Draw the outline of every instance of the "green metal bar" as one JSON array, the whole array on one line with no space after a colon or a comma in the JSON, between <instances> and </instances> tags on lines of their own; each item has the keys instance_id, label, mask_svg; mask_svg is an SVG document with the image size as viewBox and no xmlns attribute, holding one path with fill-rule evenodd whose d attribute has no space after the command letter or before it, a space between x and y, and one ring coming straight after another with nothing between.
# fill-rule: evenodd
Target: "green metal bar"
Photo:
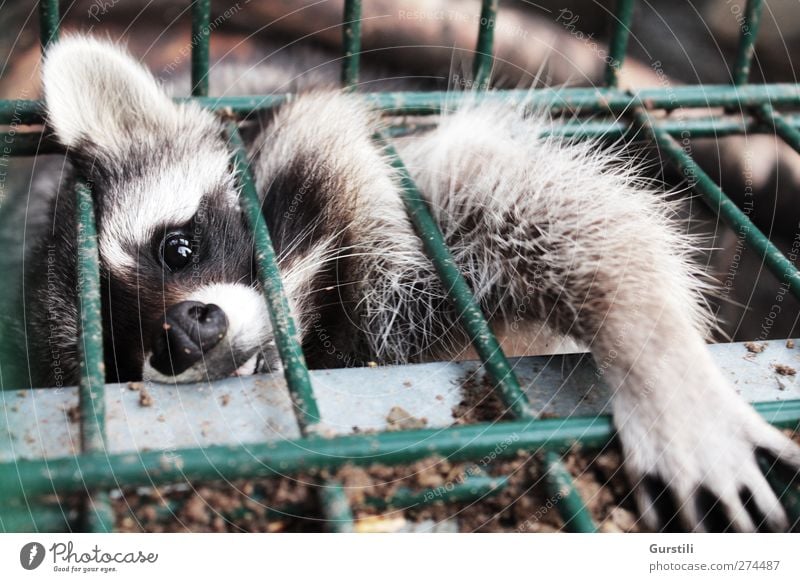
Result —
<instances>
[{"instance_id":1,"label":"green metal bar","mask_svg":"<svg viewBox=\"0 0 800 582\"><path fill-rule=\"evenodd\" d=\"M708 206L726 220L736 230L743 233L746 243L762 257L766 266L771 270L780 281L785 283L794 296L800 298L800 273L795 267L765 235L753 224L748 215L732 202L714 182L694 161L673 138L652 123L650 115L643 108L637 108L634 113L636 123L644 129L655 143L666 153L689 180L692 187L700 193Z\"/></svg>"},{"instance_id":2,"label":"green metal bar","mask_svg":"<svg viewBox=\"0 0 800 582\"><path fill-rule=\"evenodd\" d=\"M210 44L210 0L193 0L191 8L192 32L191 76L192 84L191 92L193 96L202 97L207 96L209 92Z\"/></svg>"},{"instance_id":3,"label":"green metal bar","mask_svg":"<svg viewBox=\"0 0 800 582\"><path fill-rule=\"evenodd\" d=\"M403 199L408 214L422 241L424 250L433 263L446 290L459 315L461 322L476 350L495 387L499 390L504 402L516 417L524 417L529 414L527 400L509 363L470 289L454 260L423 196L419 191L405 166L395 150L383 136L379 136L377 140L389 156L393 167L397 170L401 183Z\"/></svg>"},{"instance_id":4,"label":"green metal bar","mask_svg":"<svg viewBox=\"0 0 800 582\"><path fill-rule=\"evenodd\" d=\"M473 79L475 88L480 89L488 89L493 63L493 56L494 34L497 16L498 4L498 0L483 0L481 9L479 25L479 30L473 65Z\"/></svg>"},{"instance_id":5,"label":"green metal bar","mask_svg":"<svg viewBox=\"0 0 800 582\"><path fill-rule=\"evenodd\" d=\"M78 348L80 357L79 396L81 439L82 451L89 453L105 453L105 370L103 352L103 333L100 288L100 281L96 226L91 188L85 181L79 181L76 187L77 205L77 265L79 308L81 327ZM97 492L88 499L90 506L87 512L87 524L90 530L96 532L108 532L113 530L113 518L107 493Z\"/></svg>"},{"instance_id":6,"label":"green metal bar","mask_svg":"<svg viewBox=\"0 0 800 582\"><path fill-rule=\"evenodd\" d=\"M83 491L85 482L97 488L112 488L121 483L131 487L176 482L263 477L336 469L348 463L363 466L379 463L385 465L409 463L434 455L457 461L479 459L488 454L503 458L516 455L518 450L550 450L565 451L578 442L588 449L604 447L615 434L610 416L558 419L524 420L465 425L444 429L427 429L341 436L332 438L314 437L238 446L216 446L160 452L152 451L106 455L91 453L57 459L39 460L20 459L0 464L0 495L6 500L46 495L56 490L62 495ZM767 421L779 427L792 428L800 426L800 400L758 403L753 406ZM513 434L516 438L513 447L503 446Z\"/></svg>"},{"instance_id":7,"label":"green metal bar","mask_svg":"<svg viewBox=\"0 0 800 582\"><path fill-rule=\"evenodd\" d=\"M354 528L354 517L350 505L349 500L341 484L334 481L330 481L320 486L320 498L323 511L328 529L337 533L351 533Z\"/></svg>"},{"instance_id":8,"label":"green metal bar","mask_svg":"<svg viewBox=\"0 0 800 582\"><path fill-rule=\"evenodd\" d=\"M555 452L549 451L545 453L545 473L544 477L546 489L549 497L556 507L564 522L564 529L569 532L576 533L592 533L598 531L598 529L575 487L572 477L561 461L561 457Z\"/></svg>"},{"instance_id":9,"label":"green metal bar","mask_svg":"<svg viewBox=\"0 0 800 582\"><path fill-rule=\"evenodd\" d=\"M54 533L74 530L75 526L66 511L60 504L48 502L47 503L39 502L30 508L22 506L8 506L0 503L0 532L11 533Z\"/></svg>"},{"instance_id":10,"label":"green metal bar","mask_svg":"<svg viewBox=\"0 0 800 582\"><path fill-rule=\"evenodd\" d=\"M626 53L630 32L630 28L633 12L634 4L634 0L617 0L614 16L614 22L610 38L608 59L604 79L607 86L615 88L618 84L618 78Z\"/></svg>"},{"instance_id":11,"label":"green metal bar","mask_svg":"<svg viewBox=\"0 0 800 582\"><path fill-rule=\"evenodd\" d=\"M726 85L678 86L668 89L643 89L632 93L612 88L545 88L534 90L511 90L484 92L477 95L466 92L396 92L363 94L364 100L385 114L398 115L402 114L431 115L455 108L464 103L487 102L506 102L513 105L526 105L533 109L550 108L554 111L579 110L584 113L599 112L623 112L635 105L644 105L650 109L662 109L722 107L748 108L768 102L775 106L800 106L800 87L795 84L777 84L732 86ZM212 110L228 110L238 116L247 116L255 111L277 107L293 97L289 93L284 95L177 98L178 103L192 100ZM42 102L30 100L0 100L0 124L8 124L14 121L24 124L43 123L45 109Z\"/></svg>"},{"instance_id":12,"label":"green metal bar","mask_svg":"<svg viewBox=\"0 0 800 582\"><path fill-rule=\"evenodd\" d=\"M763 0L748 0L745 7L743 24L741 25L736 59L734 67L733 76L734 84L739 85L743 85L747 83L749 75L760 23L763 4Z\"/></svg>"},{"instance_id":13,"label":"green metal bar","mask_svg":"<svg viewBox=\"0 0 800 582\"><path fill-rule=\"evenodd\" d=\"M284 368L284 374L298 412L298 421L302 431L306 431L319 423L320 415L297 332L282 285L279 268L266 223L261 211L261 203L252 178L246 151L235 122L230 122L227 127L230 145L232 150L238 182L241 186L241 200L254 236L259 279L263 287L271 318L276 343Z\"/></svg>"},{"instance_id":14,"label":"green metal bar","mask_svg":"<svg viewBox=\"0 0 800 582\"><path fill-rule=\"evenodd\" d=\"M62 495L83 491L86 483L96 488L110 488L122 483L130 487L176 482L265 477L336 469L348 463L363 466L379 463L384 465L407 464L435 455L454 461L479 459L488 454L501 458L515 455L519 449L535 451L543 447L565 450L579 441L587 447L603 447L613 435L612 421L608 416L566 419L525 420L465 425L447 429L427 429L352 435L331 438L315 437L236 446L222 446L108 455L89 453L63 458L43 460L20 459L0 465L0 492L6 500L49 494L56 490ZM506 446L512 436L516 437L513 447Z\"/></svg>"},{"instance_id":15,"label":"green metal bar","mask_svg":"<svg viewBox=\"0 0 800 582\"><path fill-rule=\"evenodd\" d=\"M778 113L769 104L764 104L755 108L756 114L776 133L796 151L800 154L800 124L796 124L794 116L785 116Z\"/></svg>"},{"instance_id":16,"label":"green metal bar","mask_svg":"<svg viewBox=\"0 0 800 582\"><path fill-rule=\"evenodd\" d=\"M52 42L57 40L60 20L58 0L39 0L39 16L41 45L43 50Z\"/></svg>"},{"instance_id":17,"label":"green metal bar","mask_svg":"<svg viewBox=\"0 0 800 582\"><path fill-rule=\"evenodd\" d=\"M421 491L417 491L406 488L400 488L389 498L373 497L367 497L364 501L365 505L382 510L390 508L403 509L428 505L434 503L474 502L503 491L508 484L509 477L505 476L497 477L476 475L467 477L461 482L442 485L438 488Z\"/></svg>"},{"instance_id":18,"label":"green metal bar","mask_svg":"<svg viewBox=\"0 0 800 582\"><path fill-rule=\"evenodd\" d=\"M735 135L775 132L776 128L772 126L770 120L762 121L758 118L738 116L693 118L682 120L672 119L654 120L654 125L676 138L684 138L721 137ZM577 139L594 138L604 138L613 139L626 137L636 137L629 123L607 119L590 120L578 119L563 123L555 122L550 129L541 132L543 136L551 135ZM39 131L30 132L0 132L0 151L10 156L29 156L42 154L65 153L65 149L53 139ZM794 148L794 138L784 137L794 131L800 130L800 114L779 114L770 108L770 116L774 115L784 127L777 130ZM389 137L405 136L415 131L404 126L391 126L385 130ZM426 124L418 129L427 130L434 128L436 124ZM759 117L767 117L758 107Z\"/></svg>"},{"instance_id":19,"label":"green metal bar","mask_svg":"<svg viewBox=\"0 0 800 582\"><path fill-rule=\"evenodd\" d=\"M344 57L342 67L342 84L346 87L354 87L358 82L360 66L362 0L345 0L344 8L343 29L343 37Z\"/></svg>"}]
</instances>

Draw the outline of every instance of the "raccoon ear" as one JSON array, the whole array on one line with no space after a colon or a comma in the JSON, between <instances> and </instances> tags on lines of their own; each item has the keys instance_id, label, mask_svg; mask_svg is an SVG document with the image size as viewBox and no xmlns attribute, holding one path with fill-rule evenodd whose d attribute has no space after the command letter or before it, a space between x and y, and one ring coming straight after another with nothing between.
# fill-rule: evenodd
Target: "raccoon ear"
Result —
<instances>
[{"instance_id":1,"label":"raccoon ear","mask_svg":"<svg viewBox=\"0 0 800 582\"><path fill-rule=\"evenodd\" d=\"M43 65L43 89L49 124L62 144L68 147L94 146L104 153L111 153L123 147L134 135L167 125L177 117L177 108L147 69L136 61L121 47L113 43L84 36L67 36L48 48Z\"/></svg>"}]
</instances>

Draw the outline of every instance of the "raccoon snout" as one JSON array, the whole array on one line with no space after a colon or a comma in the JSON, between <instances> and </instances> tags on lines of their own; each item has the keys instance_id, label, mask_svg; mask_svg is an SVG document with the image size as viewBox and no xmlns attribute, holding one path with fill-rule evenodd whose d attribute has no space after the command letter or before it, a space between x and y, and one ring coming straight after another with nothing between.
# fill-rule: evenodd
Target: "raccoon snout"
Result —
<instances>
[{"instance_id":1,"label":"raccoon snout","mask_svg":"<svg viewBox=\"0 0 800 582\"><path fill-rule=\"evenodd\" d=\"M163 319L158 324L152 335L152 355L150 363L158 372L170 376L177 376L197 362L225 336L228 328L228 320L223 310L215 304L206 304L195 301L183 301L168 308Z\"/></svg>"}]
</instances>

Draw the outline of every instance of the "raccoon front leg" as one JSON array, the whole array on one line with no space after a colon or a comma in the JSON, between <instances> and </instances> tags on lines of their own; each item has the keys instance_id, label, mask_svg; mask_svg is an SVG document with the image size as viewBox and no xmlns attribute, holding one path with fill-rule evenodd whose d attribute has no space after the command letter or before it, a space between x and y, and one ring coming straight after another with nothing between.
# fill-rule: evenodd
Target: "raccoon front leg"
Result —
<instances>
[{"instance_id":1,"label":"raccoon front leg","mask_svg":"<svg viewBox=\"0 0 800 582\"><path fill-rule=\"evenodd\" d=\"M760 418L735 392L711 359L702 336L709 320L703 309L699 274L691 264L692 242L673 220L669 203L635 173L632 163L591 143L572 144L539 137L547 122L539 118L526 119L513 109L496 106L473 106L445 118L438 129L424 139L402 145L402 155L422 191L426 194L453 254L489 315L510 320L531 317L589 346L606 382L614 389L613 416L625 453L625 465L644 519L653 530L681 525L699 531L729 527L743 531L765 528L783 530L789 526L784 510L759 469L754 452L762 449L794 472L800 467L800 448Z\"/></svg>"}]
</instances>

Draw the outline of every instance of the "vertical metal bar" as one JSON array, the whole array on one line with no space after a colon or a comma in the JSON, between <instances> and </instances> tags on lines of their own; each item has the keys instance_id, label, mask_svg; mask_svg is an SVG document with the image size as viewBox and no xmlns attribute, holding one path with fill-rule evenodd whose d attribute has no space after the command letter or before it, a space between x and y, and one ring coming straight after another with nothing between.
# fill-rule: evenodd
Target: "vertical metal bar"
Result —
<instances>
[{"instance_id":1,"label":"vertical metal bar","mask_svg":"<svg viewBox=\"0 0 800 582\"><path fill-rule=\"evenodd\" d=\"M253 233L259 279L263 287L271 318L276 343L284 368L284 374L298 412L298 421L303 432L319 423L320 415L297 332L284 291L276 258L265 220L262 214L260 200L253 181L245 148L235 122L230 122L227 128L238 180L241 187L241 201Z\"/></svg>"},{"instance_id":2,"label":"vertical metal bar","mask_svg":"<svg viewBox=\"0 0 800 582\"><path fill-rule=\"evenodd\" d=\"M473 79L475 87L479 89L487 89L489 84L493 61L493 56L494 34L496 22L498 6L498 0L483 0L480 16L479 27L479 31L473 63Z\"/></svg>"},{"instance_id":3,"label":"vertical metal bar","mask_svg":"<svg viewBox=\"0 0 800 582\"><path fill-rule=\"evenodd\" d=\"M634 0L617 0L615 10L611 36L610 35L608 61L606 67L604 79L607 86L615 88L618 84L618 78L626 53L630 32L630 26L633 14Z\"/></svg>"},{"instance_id":4,"label":"vertical metal bar","mask_svg":"<svg viewBox=\"0 0 800 582\"><path fill-rule=\"evenodd\" d=\"M193 0L191 12L192 26L191 48L192 52L191 76L192 86L191 92L192 96L201 97L207 96L209 92L209 76L210 58L209 54L210 34L210 0Z\"/></svg>"},{"instance_id":5,"label":"vertical metal bar","mask_svg":"<svg viewBox=\"0 0 800 582\"><path fill-rule=\"evenodd\" d=\"M755 112L760 119L767 124L771 125L774 131L796 151L800 154L800 131L789 122L785 117L774 110L770 104L765 104L755 108Z\"/></svg>"},{"instance_id":6,"label":"vertical metal bar","mask_svg":"<svg viewBox=\"0 0 800 582\"><path fill-rule=\"evenodd\" d=\"M800 298L800 273L788 259L757 227L743 211L727 196L666 131L653 124L652 118L643 107L639 107L634 112L634 118L637 124L643 128L660 149L664 151L691 182L691 186L699 192L708 206L727 221L739 232L744 233L745 242L763 258L765 264L775 275L796 297Z\"/></svg>"},{"instance_id":7,"label":"vertical metal bar","mask_svg":"<svg viewBox=\"0 0 800 582\"><path fill-rule=\"evenodd\" d=\"M460 317L462 323L495 386L513 414L518 417L526 417L529 413L527 399L507 359L473 295L448 249L445 241L425 201L396 151L383 136L378 136L377 140L391 159L392 166L396 169L401 181L403 200L408 214L421 239L426 253L433 263L441 280Z\"/></svg>"},{"instance_id":8,"label":"vertical metal bar","mask_svg":"<svg viewBox=\"0 0 800 582\"><path fill-rule=\"evenodd\" d=\"M264 289L274 331L276 344L284 367L284 373L290 393L297 409L296 416L303 436L313 435L320 422L320 414L299 339L284 291L276 258L253 179L244 145L235 122L230 122L227 127L230 142L233 152L238 182L242 188L241 196L244 209L253 232L259 278ZM354 520L348 499L341 484L330 479L320 482L320 501L330 527L335 531L345 532L352 531Z\"/></svg>"},{"instance_id":9,"label":"vertical metal bar","mask_svg":"<svg viewBox=\"0 0 800 582\"><path fill-rule=\"evenodd\" d=\"M548 451L545 455L544 463L545 467L545 484L550 500L557 508L564 521L564 527L566 531L576 533L587 533L596 532L598 528L591 517L574 485L571 475L562 462L560 457L556 452Z\"/></svg>"},{"instance_id":10,"label":"vertical metal bar","mask_svg":"<svg viewBox=\"0 0 800 582\"><path fill-rule=\"evenodd\" d=\"M91 188L85 181L79 181L76 187L77 207L77 268L79 307L81 326L78 349L80 356L79 403L80 415L81 443L83 452L105 452L105 371L103 353L103 336L98 252L95 220ZM106 493L98 492L91 497L91 508L87 510L88 527L92 531L106 532L113 530L113 517Z\"/></svg>"},{"instance_id":11,"label":"vertical metal bar","mask_svg":"<svg viewBox=\"0 0 800 582\"><path fill-rule=\"evenodd\" d=\"M362 4L362 0L346 0L344 7L343 30L343 42L344 54L341 77L342 83L345 87L354 87L358 82L360 66L361 38L361 26Z\"/></svg>"},{"instance_id":12,"label":"vertical metal bar","mask_svg":"<svg viewBox=\"0 0 800 582\"><path fill-rule=\"evenodd\" d=\"M404 201L408 213L423 243L423 247L431 259L461 318L462 323L504 404L516 418L528 419L532 418L527 398L472 293L447 248L446 243L421 194L396 151L383 136L378 136L378 140L388 155L401 180ZM570 499L569 508L571 512L566 518L577 531L596 531L588 510L583 505L576 492ZM556 458L551 468L562 476L562 482L571 483L568 472ZM592 525L584 529L585 524Z\"/></svg>"},{"instance_id":13,"label":"vertical metal bar","mask_svg":"<svg viewBox=\"0 0 800 582\"><path fill-rule=\"evenodd\" d=\"M39 0L39 7L40 36L42 49L45 49L49 44L57 39L58 35L60 17L58 0Z\"/></svg>"},{"instance_id":14,"label":"vertical metal bar","mask_svg":"<svg viewBox=\"0 0 800 582\"><path fill-rule=\"evenodd\" d=\"M739 41L733 75L733 80L734 84L739 85L746 84L748 80L760 23L763 4L763 0L748 0L745 7L744 16L744 20L740 30Z\"/></svg>"},{"instance_id":15,"label":"vertical metal bar","mask_svg":"<svg viewBox=\"0 0 800 582\"><path fill-rule=\"evenodd\" d=\"M333 481L320 485L320 499L324 515L327 521L327 526L329 530L339 533L349 533L353 531L354 527L354 517L350 505L349 500L343 487L340 483Z\"/></svg>"}]
</instances>

